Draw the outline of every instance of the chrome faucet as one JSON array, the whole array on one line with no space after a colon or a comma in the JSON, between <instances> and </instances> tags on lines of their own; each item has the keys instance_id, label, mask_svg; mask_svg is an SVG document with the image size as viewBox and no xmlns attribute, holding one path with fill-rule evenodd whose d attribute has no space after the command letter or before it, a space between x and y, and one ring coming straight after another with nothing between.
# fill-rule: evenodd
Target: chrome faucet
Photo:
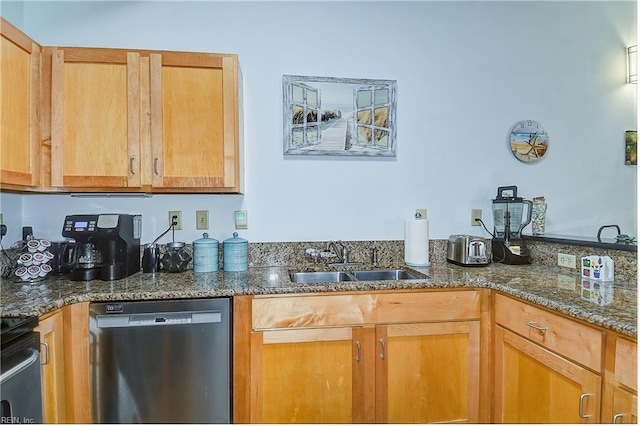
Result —
<instances>
[{"instance_id":1,"label":"chrome faucet","mask_svg":"<svg viewBox=\"0 0 640 426\"><path fill-rule=\"evenodd\" d=\"M338 241L337 243L333 241L329 241L327 244L326 251L335 253L338 259L339 263L348 263L348 250L342 242ZM339 244L341 248L339 250L337 244Z\"/></svg>"},{"instance_id":2,"label":"chrome faucet","mask_svg":"<svg viewBox=\"0 0 640 426\"><path fill-rule=\"evenodd\" d=\"M349 251L345 244L340 241L335 242L333 241L328 241L326 251L333 253L337 256L338 262L328 264L328 266L358 266L362 265L362 262L349 262Z\"/></svg>"}]
</instances>

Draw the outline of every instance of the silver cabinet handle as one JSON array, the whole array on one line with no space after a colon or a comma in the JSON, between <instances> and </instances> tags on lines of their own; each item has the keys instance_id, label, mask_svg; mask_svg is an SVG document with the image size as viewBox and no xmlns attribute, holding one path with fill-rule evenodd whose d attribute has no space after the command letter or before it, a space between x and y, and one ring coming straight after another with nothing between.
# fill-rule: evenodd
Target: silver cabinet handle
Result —
<instances>
[{"instance_id":1,"label":"silver cabinet handle","mask_svg":"<svg viewBox=\"0 0 640 426\"><path fill-rule=\"evenodd\" d=\"M579 413L579 417L582 418L588 418L591 416L589 415L585 415L584 412L584 400L592 395L589 393L585 393L580 396Z\"/></svg>"},{"instance_id":2,"label":"silver cabinet handle","mask_svg":"<svg viewBox=\"0 0 640 426\"><path fill-rule=\"evenodd\" d=\"M612 423L614 424L618 423L618 419L620 419L624 417L624 414L616 414L613 416Z\"/></svg>"},{"instance_id":3,"label":"silver cabinet handle","mask_svg":"<svg viewBox=\"0 0 640 426\"><path fill-rule=\"evenodd\" d=\"M156 156L154 159L153 171L154 169L154 174L156 175L160 174L158 172L158 159Z\"/></svg>"},{"instance_id":4,"label":"silver cabinet handle","mask_svg":"<svg viewBox=\"0 0 640 426\"><path fill-rule=\"evenodd\" d=\"M380 339L381 347L381 349L380 358L384 360L386 356L386 347L384 339Z\"/></svg>"},{"instance_id":5,"label":"silver cabinet handle","mask_svg":"<svg viewBox=\"0 0 640 426\"><path fill-rule=\"evenodd\" d=\"M539 331L541 335L545 335L545 334L548 329L549 328L545 327L539 326L534 323L531 321L530 321L526 323L526 325L535 329Z\"/></svg>"},{"instance_id":6,"label":"silver cabinet handle","mask_svg":"<svg viewBox=\"0 0 640 426\"><path fill-rule=\"evenodd\" d=\"M132 157L134 156L130 157L130 172L131 174L135 174L134 167L133 168L134 164L134 157Z\"/></svg>"},{"instance_id":7,"label":"silver cabinet handle","mask_svg":"<svg viewBox=\"0 0 640 426\"><path fill-rule=\"evenodd\" d=\"M356 341L356 346L357 350L356 359L357 362L361 362L361 347L360 342Z\"/></svg>"},{"instance_id":8,"label":"silver cabinet handle","mask_svg":"<svg viewBox=\"0 0 640 426\"><path fill-rule=\"evenodd\" d=\"M44 347L45 353L45 361L40 363L42 364L40 365L48 365L50 361L49 345L45 342L40 342L40 345Z\"/></svg>"}]
</instances>

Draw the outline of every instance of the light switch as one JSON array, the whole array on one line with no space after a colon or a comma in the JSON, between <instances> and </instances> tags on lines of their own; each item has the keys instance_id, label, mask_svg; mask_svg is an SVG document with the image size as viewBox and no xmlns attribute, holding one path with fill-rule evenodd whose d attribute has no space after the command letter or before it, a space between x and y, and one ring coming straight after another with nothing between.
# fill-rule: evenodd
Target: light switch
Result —
<instances>
[{"instance_id":1,"label":"light switch","mask_svg":"<svg viewBox=\"0 0 640 426\"><path fill-rule=\"evenodd\" d=\"M235 229L238 230L243 230L248 229L248 225L247 212L245 211L235 211Z\"/></svg>"}]
</instances>

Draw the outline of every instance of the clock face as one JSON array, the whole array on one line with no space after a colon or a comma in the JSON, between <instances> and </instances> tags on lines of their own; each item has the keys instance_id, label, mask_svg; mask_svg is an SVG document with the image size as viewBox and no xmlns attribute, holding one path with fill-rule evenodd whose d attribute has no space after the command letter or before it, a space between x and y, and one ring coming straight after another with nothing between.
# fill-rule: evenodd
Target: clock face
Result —
<instances>
[{"instance_id":1,"label":"clock face","mask_svg":"<svg viewBox=\"0 0 640 426\"><path fill-rule=\"evenodd\" d=\"M548 135L542 126L538 122L531 120L523 120L516 124L512 129L510 135L510 145L513 155L519 160L523 162L530 163L538 161L547 153L549 145L549 140Z\"/></svg>"}]
</instances>

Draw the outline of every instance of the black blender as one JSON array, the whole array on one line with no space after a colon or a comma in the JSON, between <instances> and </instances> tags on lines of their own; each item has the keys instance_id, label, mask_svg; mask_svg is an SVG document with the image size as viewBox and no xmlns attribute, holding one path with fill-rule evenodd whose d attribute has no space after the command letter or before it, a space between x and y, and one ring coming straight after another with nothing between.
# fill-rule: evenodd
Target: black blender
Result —
<instances>
[{"instance_id":1,"label":"black blender","mask_svg":"<svg viewBox=\"0 0 640 426\"><path fill-rule=\"evenodd\" d=\"M494 230L492 242L492 261L512 265L531 264L530 254L525 242L521 237L521 233L525 226L531 222L532 208L532 202L517 196L517 186L506 186L502 187L498 187L496 199L492 203ZM524 214L524 205L527 205L526 216Z\"/></svg>"}]
</instances>

